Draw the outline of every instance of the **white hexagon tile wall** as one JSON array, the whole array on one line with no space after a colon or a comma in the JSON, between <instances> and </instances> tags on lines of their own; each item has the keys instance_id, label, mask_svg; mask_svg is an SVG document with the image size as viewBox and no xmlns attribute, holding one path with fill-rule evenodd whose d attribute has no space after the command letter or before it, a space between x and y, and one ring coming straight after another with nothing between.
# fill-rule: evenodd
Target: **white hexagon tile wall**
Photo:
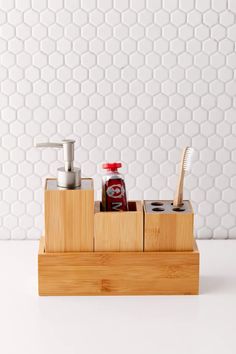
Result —
<instances>
[{"instance_id":1,"label":"white hexagon tile wall","mask_svg":"<svg viewBox=\"0 0 236 354\"><path fill-rule=\"evenodd\" d=\"M186 197L192 199L196 213L196 236L200 238L236 238L236 205L235 201L236 175L236 118L235 105L236 84L235 79L236 57L235 49L236 31L236 0L0 0L0 140L0 239L38 239L43 229L43 185L45 177L54 175L62 157L58 151L37 150L33 146L35 141L58 141L65 137L78 139L76 150L76 159L82 166L83 175L95 177L95 185L99 197L101 181L101 163L105 160L123 160L129 198L172 198L177 178L177 166L182 146L192 145L196 151L192 171L186 181Z\"/></svg>"}]
</instances>

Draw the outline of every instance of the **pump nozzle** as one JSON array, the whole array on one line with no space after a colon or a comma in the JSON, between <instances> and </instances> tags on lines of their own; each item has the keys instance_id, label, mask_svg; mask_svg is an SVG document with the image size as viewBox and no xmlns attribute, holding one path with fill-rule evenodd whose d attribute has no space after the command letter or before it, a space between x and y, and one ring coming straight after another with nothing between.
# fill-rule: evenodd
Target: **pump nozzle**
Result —
<instances>
[{"instance_id":1,"label":"pump nozzle","mask_svg":"<svg viewBox=\"0 0 236 354\"><path fill-rule=\"evenodd\" d=\"M64 168L59 168L58 171L58 179L57 183L59 187L66 188L75 188L80 186L81 180L81 173L80 169L76 168L74 168L74 148L75 140L62 140L62 142L60 143L49 142L41 143L37 143L36 146L42 148L46 147L57 148L63 148L64 162L65 165Z\"/></svg>"}]
</instances>

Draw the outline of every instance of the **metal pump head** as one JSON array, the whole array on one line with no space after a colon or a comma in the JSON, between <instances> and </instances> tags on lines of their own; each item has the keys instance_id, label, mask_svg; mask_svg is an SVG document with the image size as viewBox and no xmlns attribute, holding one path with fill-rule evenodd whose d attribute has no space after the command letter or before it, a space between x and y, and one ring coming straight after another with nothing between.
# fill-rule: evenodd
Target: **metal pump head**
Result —
<instances>
[{"instance_id":1,"label":"metal pump head","mask_svg":"<svg viewBox=\"0 0 236 354\"><path fill-rule=\"evenodd\" d=\"M64 167L58 169L58 176L57 181L58 187L69 189L72 189L80 186L81 182L81 171L79 168L75 168L74 165L74 148L75 140L62 140L62 142L60 143L54 143L50 142L40 143L36 144L36 147L44 148L45 147L59 148L63 148L64 162Z\"/></svg>"}]
</instances>

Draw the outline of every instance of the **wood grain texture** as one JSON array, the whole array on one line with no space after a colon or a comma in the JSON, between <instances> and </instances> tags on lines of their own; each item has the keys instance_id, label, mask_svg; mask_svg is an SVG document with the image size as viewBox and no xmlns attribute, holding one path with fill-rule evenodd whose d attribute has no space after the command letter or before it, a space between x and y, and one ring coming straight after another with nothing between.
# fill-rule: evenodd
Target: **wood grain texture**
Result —
<instances>
[{"instance_id":1,"label":"wood grain texture","mask_svg":"<svg viewBox=\"0 0 236 354\"><path fill-rule=\"evenodd\" d=\"M163 214L159 213L155 214L146 212L144 207L144 251L189 251L193 250L194 241L193 230L194 215L193 212L183 214L179 212L168 214Z\"/></svg>"},{"instance_id":2,"label":"wood grain texture","mask_svg":"<svg viewBox=\"0 0 236 354\"><path fill-rule=\"evenodd\" d=\"M141 201L129 201L129 211L125 212L106 212L100 211L100 201L95 202L94 229L94 251L143 251L143 210Z\"/></svg>"},{"instance_id":3,"label":"wood grain texture","mask_svg":"<svg viewBox=\"0 0 236 354\"><path fill-rule=\"evenodd\" d=\"M93 251L94 218L94 198L93 181L90 179L82 179L81 189L71 190L62 189L51 190L45 189L45 226L46 248L46 252L59 252L82 251ZM91 188L83 187L83 180L91 180Z\"/></svg>"},{"instance_id":4,"label":"wood grain texture","mask_svg":"<svg viewBox=\"0 0 236 354\"><path fill-rule=\"evenodd\" d=\"M157 295L198 294L199 288L199 254L196 245L192 252L83 252L61 253L45 253L44 246L45 239L43 237L40 242L40 248L38 258L38 278L39 294L47 296L52 295L68 296L69 295Z\"/></svg>"}]
</instances>

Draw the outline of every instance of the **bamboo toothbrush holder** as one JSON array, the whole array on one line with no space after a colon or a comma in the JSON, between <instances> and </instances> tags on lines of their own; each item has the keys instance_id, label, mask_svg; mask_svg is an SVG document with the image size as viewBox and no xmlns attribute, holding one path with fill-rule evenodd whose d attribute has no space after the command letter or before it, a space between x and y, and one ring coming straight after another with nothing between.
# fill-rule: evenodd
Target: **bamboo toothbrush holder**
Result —
<instances>
[{"instance_id":1,"label":"bamboo toothbrush holder","mask_svg":"<svg viewBox=\"0 0 236 354\"><path fill-rule=\"evenodd\" d=\"M45 252L65 252L88 251L93 251L94 216L94 193L93 180L88 178L84 179L81 179L81 187L74 189L70 189L58 188L56 179L47 179L45 189Z\"/></svg>"},{"instance_id":2,"label":"bamboo toothbrush holder","mask_svg":"<svg viewBox=\"0 0 236 354\"><path fill-rule=\"evenodd\" d=\"M194 246L193 228L194 220L194 213L190 201L184 201L182 206L178 208L173 207L172 201L166 200L162 200L158 201L144 201L144 251L192 251Z\"/></svg>"},{"instance_id":3,"label":"bamboo toothbrush holder","mask_svg":"<svg viewBox=\"0 0 236 354\"><path fill-rule=\"evenodd\" d=\"M101 211L101 204L99 201L95 202L94 227L94 251L143 251L143 210L141 201L131 201L128 203L129 211L121 212L105 212Z\"/></svg>"}]
</instances>

